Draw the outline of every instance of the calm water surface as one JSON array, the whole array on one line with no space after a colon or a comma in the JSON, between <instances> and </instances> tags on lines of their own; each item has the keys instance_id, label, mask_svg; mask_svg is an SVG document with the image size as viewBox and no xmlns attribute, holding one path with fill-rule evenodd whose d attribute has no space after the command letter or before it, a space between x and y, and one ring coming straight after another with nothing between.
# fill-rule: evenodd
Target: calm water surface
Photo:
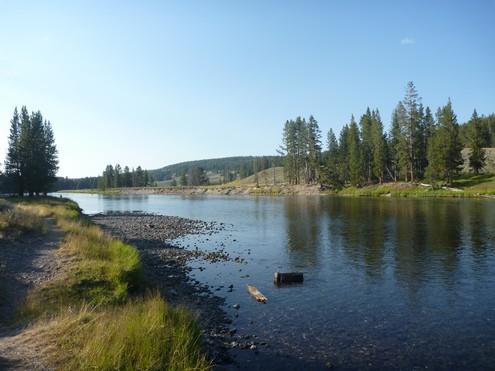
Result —
<instances>
[{"instance_id":1,"label":"calm water surface","mask_svg":"<svg viewBox=\"0 0 495 371\"><path fill-rule=\"evenodd\" d=\"M296 361L308 362L308 370L329 361L338 369L495 369L495 202L471 200L352 199L325 197L288 197L284 198L148 196L109 196L78 194L67 194L88 213L115 211L140 211L227 223L227 229L216 236L186 238L176 242L185 247L218 248L221 242L236 256L244 257L249 264L221 263L204 265L207 269L192 271L195 278L210 285L215 293L226 298L226 311L234 314L231 304L239 303L241 308L234 324L241 334L256 333L260 339L271 344L267 350ZM273 272L278 271L305 271L305 284L280 288L273 286ZM244 288L247 283L257 286L270 300L263 306L251 299ZM225 287L234 283L235 290L230 294ZM302 363L294 363L294 369L300 369ZM290 361L280 368L290 369Z\"/></svg>"}]
</instances>

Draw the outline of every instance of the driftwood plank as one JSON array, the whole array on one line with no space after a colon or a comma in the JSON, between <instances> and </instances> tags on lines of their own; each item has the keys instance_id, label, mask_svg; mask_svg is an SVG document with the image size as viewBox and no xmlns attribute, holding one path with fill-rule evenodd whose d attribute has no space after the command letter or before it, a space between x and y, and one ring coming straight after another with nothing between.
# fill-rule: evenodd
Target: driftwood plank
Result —
<instances>
[{"instance_id":1,"label":"driftwood plank","mask_svg":"<svg viewBox=\"0 0 495 371\"><path fill-rule=\"evenodd\" d=\"M247 289L250 294L259 302L262 303L266 303L268 299L255 287L250 285L247 285Z\"/></svg>"}]
</instances>

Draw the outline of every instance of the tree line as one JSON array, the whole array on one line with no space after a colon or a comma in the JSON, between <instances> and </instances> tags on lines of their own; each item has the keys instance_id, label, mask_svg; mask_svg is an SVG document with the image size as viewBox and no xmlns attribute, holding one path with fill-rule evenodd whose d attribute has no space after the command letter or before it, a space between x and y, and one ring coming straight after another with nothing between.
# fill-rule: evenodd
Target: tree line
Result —
<instances>
[{"instance_id":1,"label":"tree line","mask_svg":"<svg viewBox=\"0 0 495 371\"><path fill-rule=\"evenodd\" d=\"M55 180L58 167L58 154L53 131L50 121L44 119L40 111L32 112L29 114L27 107L23 106L19 112L16 106L10 124L10 133L8 139L8 148L5 163L5 169L3 191L9 193L15 193L22 197L27 192L30 196L35 195L46 194Z\"/></svg>"},{"instance_id":2,"label":"tree line","mask_svg":"<svg viewBox=\"0 0 495 371\"><path fill-rule=\"evenodd\" d=\"M495 116L479 117L475 109L469 122L464 125L459 125L450 100L433 115L431 108L423 106L413 82L408 82L404 99L398 103L393 112L390 131L386 132L378 109L367 109L357 122L353 115L348 123L342 127L338 139L331 128L327 135L327 151L322 151L321 132L315 118L311 115L308 120L300 117L286 121L283 131L282 144L279 151L284 157L284 168L287 180L291 184L311 184L319 182L329 187L359 186L387 181L408 181L413 182L424 178L437 181L444 181L450 184L459 172L463 163L461 151L465 146L470 148L469 165L473 173L479 173L485 165L486 155L483 148L489 146L495 127Z\"/></svg>"},{"instance_id":3,"label":"tree line","mask_svg":"<svg viewBox=\"0 0 495 371\"><path fill-rule=\"evenodd\" d=\"M121 167L118 163L114 166L108 164L102 174L102 176L98 178L97 182L98 188L103 189L131 187L144 187L154 185L154 180L147 170L143 170L141 166L131 170L128 166Z\"/></svg>"}]
</instances>

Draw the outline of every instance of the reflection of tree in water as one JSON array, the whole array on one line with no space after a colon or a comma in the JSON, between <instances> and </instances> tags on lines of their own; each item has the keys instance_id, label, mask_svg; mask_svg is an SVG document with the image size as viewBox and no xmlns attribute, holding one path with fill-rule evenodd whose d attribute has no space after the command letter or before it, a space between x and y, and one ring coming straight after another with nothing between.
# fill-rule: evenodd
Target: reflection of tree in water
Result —
<instances>
[{"instance_id":1,"label":"reflection of tree in water","mask_svg":"<svg viewBox=\"0 0 495 371\"><path fill-rule=\"evenodd\" d=\"M382 277L384 269L384 247L386 239L388 235L387 228L388 220L386 216L386 204L380 200L360 199L341 199L329 198L325 205L325 210L329 216L329 237L332 248L339 246L342 248L342 252L348 257L351 262L359 268L364 267L367 274L371 277Z\"/></svg>"},{"instance_id":2,"label":"reflection of tree in water","mask_svg":"<svg viewBox=\"0 0 495 371\"><path fill-rule=\"evenodd\" d=\"M321 246L322 242L321 229L321 207L320 198L316 197L288 197L285 201L286 229L287 233L288 255L292 266L296 268L299 266L314 266L320 263Z\"/></svg>"},{"instance_id":3,"label":"reflection of tree in water","mask_svg":"<svg viewBox=\"0 0 495 371\"><path fill-rule=\"evenodd\" d=\"M134 211L138 210L143 212L146 208L148 201L148 195L139 195L99 195L98 202L102 202L103 206L103 212L109 212L117 210L121 212Z\"/></svg>"},{"instance_id":4,"label":"reflection of tree in water","mask_svg":"<svg viewBox=\"0 0 495 371\"><path fill-rule=\"evenodd\" d=\"M437 278L444 282L447 286L452 286L455 282L455 277L458 271L460 258L459 252L462 247L462 232L463 228L461 204L457 201L416 200L397 204L396 213L396 222L394 247L395 259L395 272L397 281L407 287L410 294L416 295L425 281L430 281Z\"/></svg>"},{"instance_id":5,"label":"reflection of tree in water","mask_svg":"<svg viewBox=\"0 0 495 371\"><path fill-rule=\"evenodd\" d=\"M387 267L392 267L396 281L407 288L409 293L416 295L426 282L437 279L449 286L454 286L460 273L460 267L469 263L474 270L473 263L483 264L488 249L492 248L495 235L495 207L473 201L445 200L363 199L329 198L288 198L285 203L289 255L293 265L302 264L316 264L321 256L320 246L322 240L321 223L328 223L328 240L333 253L344 256L358 269L364 271L371 278L382 278ZM472 254L472 259L468 259L468 254Z\"/></svg>"},{"instance_id":6,"label":"reflection of tree in water","mask_svg":"<svg viewBox=\"0 0 495 371\"><path fill-rule=\"evenodd\" d=\"M466 224L466 230L468 230L471 247L471 252L473 263L473 269L476 271L490 269L487 265L487 256L490 252L492 255L495 248L495 205L487 202L473 202L469 204L468 211L465 213L468 219Z\"/></svg>"}]
</instances>

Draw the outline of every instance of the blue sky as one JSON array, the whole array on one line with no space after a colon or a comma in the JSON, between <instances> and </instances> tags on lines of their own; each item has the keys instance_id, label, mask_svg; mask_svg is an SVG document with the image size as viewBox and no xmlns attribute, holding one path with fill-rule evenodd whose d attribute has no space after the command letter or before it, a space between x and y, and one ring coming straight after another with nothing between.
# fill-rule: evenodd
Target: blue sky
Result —
<instances>
[{"instance_id":1,"label":"blue sky","mask_svg":"<svg viewBox=\"0 0 495 371\"><path fill-rule=\"evenodd\" d=\"M475 108L485 114L495 111L495 0L459 1L180 1L173 2L145 1L0 1L0 152L2 161L6 150L9 121L15 106L27 105L30 110L40 110L53 124L60 155L60 175L73 177L97 175L108 162L155 168L181 161L237 155L274 155L280 142L282 126L286 119L314 114L324 133L331 127L338 132L354 113L358 117L368 106L379 109L388 127L393 106L402 98L407 81L414 81L425 104L435 109L450 97L460 121L466 120Z\"/></svg>"}]
</instances>

